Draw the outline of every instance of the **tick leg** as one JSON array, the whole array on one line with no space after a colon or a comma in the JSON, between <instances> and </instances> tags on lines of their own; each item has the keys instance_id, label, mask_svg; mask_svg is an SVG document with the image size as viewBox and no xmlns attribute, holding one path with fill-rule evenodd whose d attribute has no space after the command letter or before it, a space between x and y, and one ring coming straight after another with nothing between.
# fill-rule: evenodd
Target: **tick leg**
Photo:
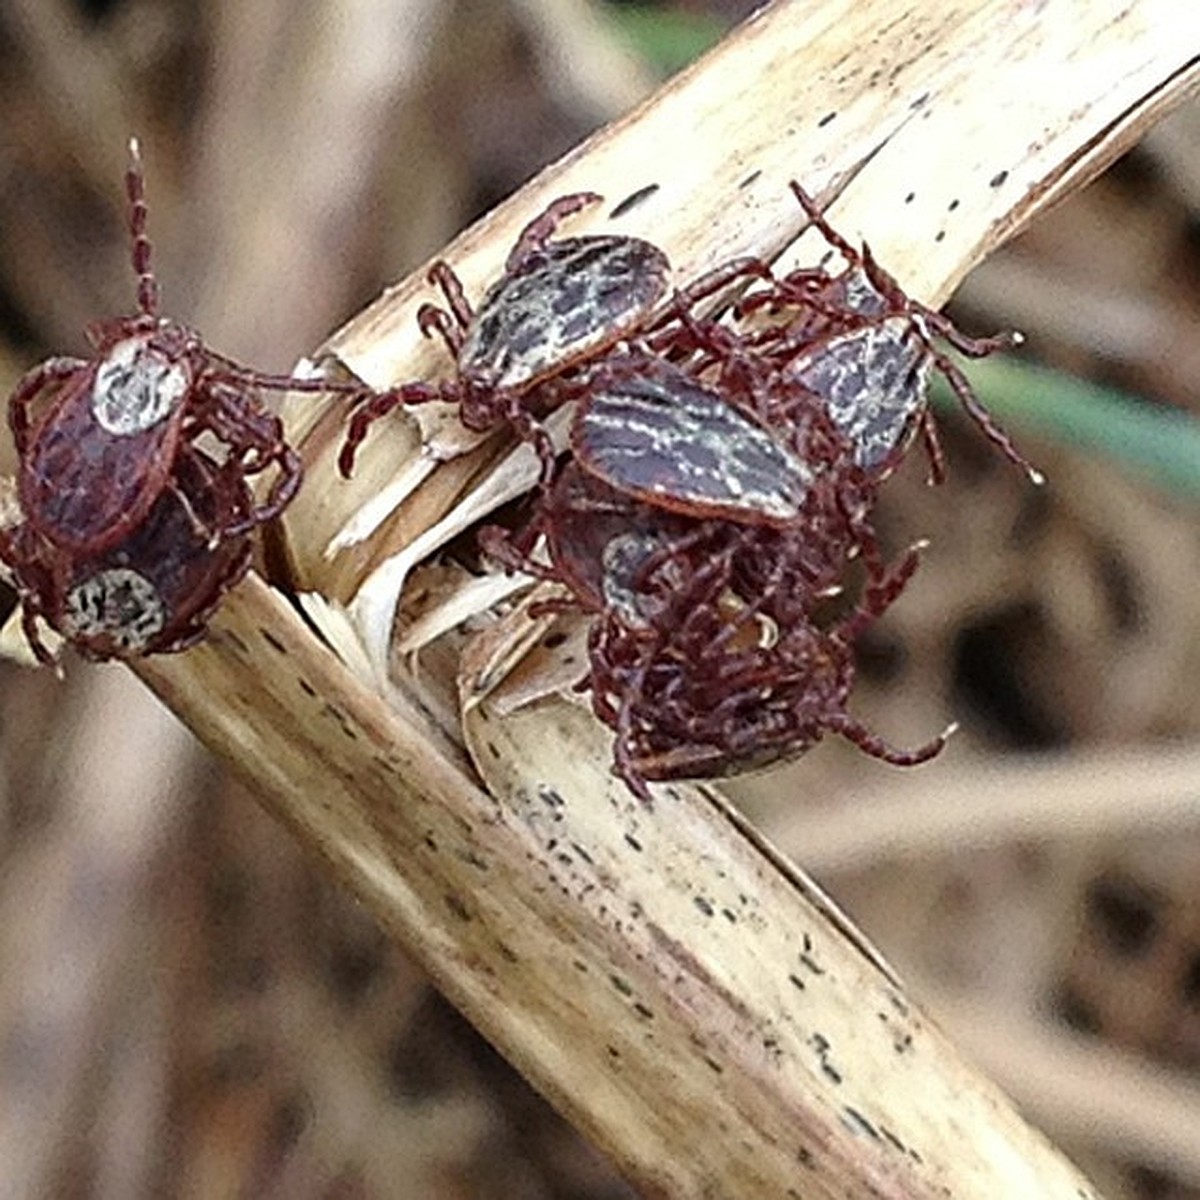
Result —
<instances>
[{"instance_id":1,"label":"tick leg","mask_svg":"<svg viewBox=\"0 0 1200 1200\"><path fill-rule=\"evenodd\" d=\"M776 312L786 307L802 306L807 307L821 303L820 294L828 290L831 280L829 273L822 267L797 268L780 279L774 280L768 289L749 293L738 301L736 314L739 318L762 309L772 312Z\"/></svg>"},{"instance_id":2,"label":"tick leg","mask_svg":"<svg viewBox=\"0 0 1200 1200\"><path fill-rule=\"evenodd\" d=\"M565 613L578 613L585 610L581 602L573 595L564 595L542 599L530 604L528 612L531 619L537 619L546 616L555 616ZM582 682L582 687L575 685L578 690L583 690L587 685L586 676Z\"/></svg>"},{"instance_id":3,"label":"tick leg","mask_svg":"<svg viewBox=\"0 0 1200 1200\"><path fill-rule=\"evenodd\" d=\"M27 598L23 598L22 602L21 625L23 634L37 661L42 665L51 665L54 661L53 656L42 641L37 625L37 611L29 602Z\"/></svg>"},{"instance_id":4,"label":"tick leg","mask_svg":"<svg viewBox=\"0 0 1200 1200\"><path fill-rule=\"evenodd\" d=\"M229 447L231 458L226 467L245 476L257 474L274 466L278 472L265 501L237 520L226 521L226 514L218 514L217 533L224 537L241 536L258 526L278 517L294 497L301 483L303 470L299 457L287 442L281 421L274 414L252 408L245 395L227 386L214 383L206 391L207 402L197 417L194 429L208 429Z\"/></svg>"},{"instance_id":5,"label":"tick leg","mask_svg":"<svg viewBox=\"0 0 1200 1200\"><path fill-rule=\"evenodd\" d=\"M833 501L836 512L845 526L848 536L845 540L845 557L852 557L856 550L861 556L869 581L878 581L885 577L886 570L877 535L871 521L877 490L859 468L847 464L844 469L855 473L857 487L837 487ZM836 538L840 544L842 537Z\"/></svg>"},{"instance_id":6,"label":"tick leg","mask_svg":"<svg viewBox=\"0 0 1200 1200\"><path fill-rule=\"evenodd\" d=\"M521 440L532 443L540 461L539 488L543 494L548 492L554 476L557 454L552 440L544 425L529 413L524 406L522 393L512 392L507 395L506 417ZM469 429L474 427L463 420Z\"/></svg>"},{"instance_id":7,"label":"tick leg","mask_svg":"<svg viewBox=\"0 0 1200 1200\"><path fill-rule=\"evenodd\" d=\"M648 806L652 806L653 799L646 781L637 766L635 751L634 717L636 706L642 698L648 663L642 662L630 674L624 682L615 724L614 771L638 799Z\"/></svg>"},{"instance_id":8,"label":"tick leg","mask_svg":"<svg viewBox=\"0 0 1200 1200\"><path fill-rule=\"evenodd\" d=\"M276 427L270 437L244 446L240 453L232 455L223 468L244 479L275 466L276 474L264 501L233 520L229 520L229 514L218 513L215 534L225 538L239 538L280 515L295 498L304 477L304 463L288 443L283 441L283 428L277 418L272 418ZM252 461L246 462L245 455L253 455ZM221 430L213 430L220 438Z\"/></svg>"},{"instance_id":9,"label":"tick leg","mask_svg":"<svg viewBox=\"0 0 1200 1200\"><path fill-rule=\"evenodd\" d=\"M881 577L868 584L857 608L837 626L836 635L843 643L850 644L882 615L900 595L919 566L921 550L925 543L918 543L909 549L898 563Z\"/></svg>"},{"instance_id":10,"label":"tick leg","mask_svg":"<svg viewBox=\"0 0 1200 1200\"><path fill-rule=\"evenodd\" d=\"M79 359L65 357L56 357L47 360L26 373L18 383L9 400L8 417L18 455L24 454L28 448L32 424L29 414L30 408L48 385L65 382L89 369L91 365Z\"/></svg>"},{"instance_id":11,"label":"tick leg","mask_svg":"<svg viewBox=\"0 0 1200 1200\"><path fill-rule=\"evenodd\" d=\"M263 459L257 469L264 469L273 463L279 470L263 503L254 507L245 516L222 527L220 531L222 537L235 537L244 536L255 528L279 517L297 494L303 478L303 465L297 453L287 443L281 443L273 452Z\"/></svg>"},{"instance_id":12,"label":"tick leg","mask_svg":"<svg viewBox=\"0 0 1200 1200\"><path fill-rule=\"evenodd\" d=\"M929 474L927 482L932 486L939 486L945 481L946 475L945 455L932 411L926 403L918 419L919 430L929 461Z\"/></svg>"},{"instance_id":13,"label":"tick leg","mask_svg":"<svg viewBox=\"0 0 1200 1200\"><path fill-rule=\"evenodd\" d=\"M963 334L951 320L943 314L912 302L912 306L919 314L924 324L934 333L943 338L967 358L983 358L997 352L1012 349L1023 344L1024 336L1014 330L987 337L973 337Z\"/></svg>"},{"instance_id":14,"label":"tick leg","mask_svg":"<svg viewBox=\"0 0 1200 1200\"><path fill-rule=\"evenodd\" d=\"M37 624L37 618L45 618L46 599L64 595L65 590L63 572L52 562L46 563L38 556L43 543L25 524L4 532L3 556L14 570L21 609L21 626L24 637L39 664L45 665L54 664L54 657L42 640Z\"/></svg>"},{"instance_id":15,"label":"tick leg","mask_svg":"<svg viewBox=\"0 0 1200 1200\"><path fill-rule=\"evenodd\" d=\"M324 393L344 395L356 398L371 390L368 385L357 379L351 380L332 379L315 376L298 376L258 371L204 347L204 354L211 369L207 373L204 381L239 393L252 389L309 394Z\"/></svg>"},{"instance_id":16,"label":"tick leg","mask_svg":"<svg viewBox=\"0 0 1200 1200\"><path fill-rule=\"evenodd\" d=\"M463 341L463 331L452 314L432 304L423 304L418 311L417 320L422 335L426 337L437 335L444 342L451 357L457 360Z\"/></svg>"},{"instance_id":17,"label":"tick leg","mask_svg":"<svg viewBox=\"0 0 1200 1200\"><path fill-rule=\"evenodd\" d=\"M261 455L283 439L283 427L278 417L260 407L257 399L238 388L219 380L210 380L197 397L196 410L196 423L198 427L207 428L234 450L242 452L257 451Z\"/></svg>"},{"instance_id":18,"label":"tick leg","mask_svg":"<svg viewBox=\"0 0 1200 1200\"><path fill-rule=\"evenodd\" d=\"M711 318L701 318L685 308L675 311L642 340L651 354L676 358L695 378L712 367L717 371L715 391L756 399L767 390L762 381L764 362L763 355L753 353L753 337L738 332L722 321Z\"/></svg>"},{"instance_id":19,"label":"tick leg","mask_svg":"<svg viewBox=\"0 0 1200 1200\"><path fill-rule=\"evenodd\" d=\"M365 438L372 424L381 419L398 407L406 405L417 405L442 400L452 403L456 396L450 387L440 387L418 382L385 391L367 394L364 400L352 414L338 460L339 472L347 479L351 477L358 448Z\"/></svg>"},{"instance_id":20,"label":"tick leg","mask_svg":"<svg viewBox=\"0 0 1200 1200\"><path fill-rule=\"evenodd\" d=\"M1031 482L1038 485L1044 483L1044 477L1024 456L1017 448L1008 434L996 424L988 411L977 398L967 378L960 368L944 354L934 352L934 363L946 379L963 408L990 441L1013 463L1024 470Z\"/></svg>"},{"instance_id":21,"label":"tick leg","mask_svg":"<svg viewBox=\"0 0 1200 1200\"><path fill-rule=\"evenodd\" d=\"M685 287L677 290L647 333L652 346L678 339L681 330L699 347L717 353L728 352L732 344L728 336L718 332L715 322L701 322L690 313L700 302L724 291L740 281L750 279L765 279L774 284L775 280L769 265L760 259L748 256L732 260L698 277Z\"/></svg>"},{"instance_id":22,"label":"tick leg","mask_svg":"<svg viewBox=\"0 0 1200 1200\"><path fill-rule=\"evenodd\" d=\"M474 312L466 297L462 282L449 264L442 259L433 263L426 277L429 282L440 288L449 308L450 314L457 324L460 334L468 328L474 318ZM436 307L432 305L424 305L422 309ZM453 353L457 354L456 348Z\"/></svg>"},{"instance_id":23,"label":"tick leg","mask_svg":"<svg viewBox=\"0 0 1200 1200\"><path fill-rule=\"evenodd\" d=\"M158 284L152 268L152 247L146 231L148 210L145 194L145 181L138 138L131 138L129 143L130 163L126 173L126 190L129 206L129 228L132 266L137 280L137 298L139 315L157 317L159 305Z\"/></svg>"},{"instance_id":24,"label":"tick leg","mask_svg":"<svg viewBox=\"0 0 1200 1200\"><path fill-rule=\"evenodd\" d=\"M917 308L896 281L876 260L869 247L864 243L860 249L855 247L828 222L823 208L795 180L789 186L811 223L820 233L829 246L836 250L846 262L848 271L860 268L876 292L885 300L892 311L903 312ZM838 278L849 278L846 274Z\"/></svg>"},{"instance_id":25,"label":"tick leg","mask_svg":"<svg viewBox=\"0 0 1200 1200\"><path fill-rule=\"evenodd\" d=\"M743 256L723 264L699 276L685 287L677 290L671 306L676 309L689 309L700 301L723 291L735 282L752 279L764 280L773 284L775 277L769 265L761 259L751 256Z\"/></svg>"},{"instance_id":26,"label":"tick leg","mask_svg":"<svg viewBox=\"0 0 1200 1200\"><path fill-rule=\"evenodd\" d=\"M532 253L540 249L549 239L563 220L589 206L602 202L603 196L593 192L581 192L562 196L552 201L542 213L535 217L522 229L507 258L505 272L512 272Z\"/></svg>"},{"instance_id":27,"label":"tick leg","mask_svg":"<svg viewBox=\"0 0 1200 1200\"><path fill-rule=\"evenodd\" d=\"M825 209L794 179L789 185L794 195L811 224L817 229L828 244L839 252L849 264L861 264L864 258L863 253L831 226L825 216Z\"/></svg>"},{"instance_id":28,"label":"tick leg","mask_svg":"<svg viewBox=\"0 0 1200 1200\"><path fill-rule=\"evenodd\" d=\"M952 724L936 737L922 746L912 749L901 749L892 746L845 712L832 714L823 722L825 728L844 737L868 755L897 766L914 766L928 761L940 754L949 738L958 729L957 724Z\"/></svg>"},{"instance_id":29,"label":"tick leg","mask_svg":"<svg viewBox=\"0 0 1200 1200\"><path fill-rule=\"evenodd\" d=\"M195 510L191 500L183 489L171 481L166 488L175 498L180 505L193 532L211 549L215 548L219 541L219 534L199 517Z\"/></svg>"},{"instance_id":30,"label":"tick leg","mask_svg":"<svg viewBox=\"0 0 1200 1200\"><path fill-rule=\"evenodd\" d=\"M38 663L46 665L54 660L42 641L35 620L43 612L38 595L54 595L53 575L38 558L38 540L24 523L0 529L0 558L10 570L21 608L21 626L23 634Z\"/></svg>"},{"instance_id":31,"label":"tick leg","mask_svg":"<svg viewBox=\"0 0 1200 1200\"><path fill-rule=\"evenodd\" d=\"M823 209L803 188L798 182L792 181L789 186L811 223L821 234L825 241L841 255L850 268L859 267L864 271L868 280L894 311L906 311L917 308L892 276L877 262L866 243L859 250L828 223Z\"/></svg>"},{"instance_id":32,"label":"tick leg","mask_svg":"<svg viewBox=\"0 0 1200 1200\"><path fill-rule=\"evenodd\" d=\"M516 536L499 526L484 526L477 534L477 544L481 552L498 566L510 573L522 573L547 582L562 583L561 578L554 566L538 562L530 556L542 533L539 523L536 519Z\"/></svg>"}]
</instances>

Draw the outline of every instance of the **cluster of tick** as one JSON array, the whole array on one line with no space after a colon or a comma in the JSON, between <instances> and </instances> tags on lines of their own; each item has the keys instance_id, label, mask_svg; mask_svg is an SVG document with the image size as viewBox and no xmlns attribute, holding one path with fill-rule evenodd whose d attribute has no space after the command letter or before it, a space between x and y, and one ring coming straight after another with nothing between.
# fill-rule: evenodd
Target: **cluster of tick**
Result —
<instances>
[{"instance_id":1,"label":"cluster of tick","mask_svg":"<svg viewBox=\"0 0 1200 1200\"><path fill-rule=\"evenodd\" d=\"M941 751L946 733L915 749L894 749L850 715L855 639L897 599L917 565L917 548L887 564L871 524L878 490L919 432L937 480L945 467L926 393L930 371L939 369L983 433L1009 458L1039 478L982 407L938 338L969 357L988 354L1011 339L973 339L907 296L866 250L847 244L798 185L795 197L844 264L778 276L757 259L738 259L673 292L663 251L641 239L616 236L554 237L561 221L601 198L587 192L559 198L521 232L501 278L473 310L452 268L439 262L431 273L447 304L420 309L420 328L443 339L458 368L443 384L413 382L387 392L254 371L215 353L193 330L160 315L146 227L144 184L135 142L127 182L137 312L89 326L92 359L52 358L25 375L9 400L9 421L18 454L18 519L0 531L0 557L19 588L25 634L39 659L51 657L37 632L40 618L89 658L125 657L184 649L202 637L208 616L249 567L252 531L281 513L301 485L301 465L261 392L344 391L355 404L339 463L347 476L370 425L398 405L452 401L466 426L481 433L506 423L536 447L544 468L533 517L519 534L485 529L481 542L498 563L563 585L566 604L591 613L588 686L596 714L615 731L615 770L644 799L650 781L725 774L800 753L829 731L898 766L923 762ZM567 450L558 454L541 421L566 402L575 404ZM723 320L702 313L735 285L750 289ZM858 579L858 602L848 610L836 604L852 572Z\"/></svg>"},{"instance_id":2,"label":"cluster of tick","mask_svg":"<svg viewBox=\"0 0 1200 1200\"><path fill-rule=\"evenodd\" d=\"M0 556L19 590L25 636L41 662L51 657L37 629L41 618L86 657L101 659L182 650L202 637L209 614L249 568L252 531L279 515L297 492L302 474L299 458L286 441L280 421L261 402L262 391L349 391L360 397L362 386L267 374L239 365L208 348L196 332L159 314L157 281L152 270L142 167L135 140L126 181L137 313L94 323L85 332L94 352L90 359L51 358L21 379L9 401L9 422L19 459L16 487L20 518L0 531ZM265 480L260 500L251 488L260 476Z\"/></svg>"},{"instance_id":3,"label":"cluster of tick","mask_svg":"<svg viewBox=\"0 0 1200 1200\"><path fill-rule=\"evenodd\" d=\"M600 198L588 192L559 198L521 233L500 279L473 310L452 268L439 262L429 276L445 295L446 309L426 304L418 314L422 330L442 337L457 365L449 381L410 384L364 402L352 416L340 462L346 475L371 424L400 403L454 402L466 427L483 432L505 423L536 446L544 468L532 518L519 533L485 528L481 546L499 564L563 585L565 605L590 613L588 688L595 713L615 732L615 771L645 800L649 781L724 775L801 753L830 731L889 764L915 765L940 753L949 731L912 750L892 747L850 715L855 641L899 596L918 564L918 547L886 563L871 522L878 491L919 433L929 455L931 479L941 480L945 464L926 395L930 372L939 370L982 432L1010 459L1040 479L975 397L964 374L938 345L941 340L967 356L983 356L1013 340L966 338L943 316L910 299L870 254L842 239L798 184L795 198L843 263L777 276L760 260L738 259L673 292L666 255L645 240L615 236L554 237L559 222ZM573 401L568 448L557 454L542 423L547 412ZM735 285L750 285L723 320L703 313ZM857 604L844 606L850 578L857 588Z\"/></svg>"}]
</instances>

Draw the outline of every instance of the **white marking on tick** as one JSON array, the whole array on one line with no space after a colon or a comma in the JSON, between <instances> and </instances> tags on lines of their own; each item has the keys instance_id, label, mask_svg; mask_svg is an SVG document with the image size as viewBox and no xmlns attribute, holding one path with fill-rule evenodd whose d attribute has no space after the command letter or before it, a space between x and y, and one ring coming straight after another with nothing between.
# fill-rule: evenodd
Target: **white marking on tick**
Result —
<instances>
[{"instance_id":1,"label":"white marking on tick","mask_svg":"<svg viewBox=\"0 0 1200 1200\"><path fill-rule=\"evenodd\" d=\"M70 638L86 642L105 637L126 652L139 652L163 629L167 615L158 589L144 576L130 568L111 568L102 570L80 582L67 594L63 621L65 634Z\"/></svg>"},{"instance_id":2,"label":"white marking on tick","mask_svg":"<svg viewBox=\"0 0 1200 1200\"><path fill-rule=\"evenodd\" d=\"M132 436L152 428L175 411L188 389L190 382L188 371L183 364L166 359L160 352L150 349L145 337L134 337L118 343L98 367L92 393L92 409L97 421L106 432L118 437Z\"/></svg>"}]
</instances>

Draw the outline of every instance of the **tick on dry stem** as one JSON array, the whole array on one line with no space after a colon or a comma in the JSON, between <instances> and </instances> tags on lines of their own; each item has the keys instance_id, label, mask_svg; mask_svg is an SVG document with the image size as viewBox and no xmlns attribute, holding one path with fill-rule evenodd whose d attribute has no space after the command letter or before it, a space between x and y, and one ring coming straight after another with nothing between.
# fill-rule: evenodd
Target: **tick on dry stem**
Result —
<instances>
[{"instance_id":1,"label":"tick on dry stem","mask_svg":"<svg viewBox=\"0 0 1200 1200\"><path fill-rule=\"evenodd\" d=\"M918 563L915 548L892 569L872 566L857 609L829 625L819 611L839 586L853 534L832 514L784 529L675 512L617 491L569 461L539 501L532 535L544 534L549 563L529 561L529 532L514 541L493 528L480 536L485 551L507 566L526 569L567 586L571 598L541 608L576 606L596 615L589 636L589 686L595 713L615 732L614 769L640 798L650 799L646 781L731 774L803 752L827 732L838 732L867 753L896 765L914 765L938 754L950 731L914 750L893 748L851 716L846 708L854 677L853 640L897 599Z\"/></svg>"},{"instance_id":2,"label":"tick on dry stem","mask_svg":"<svg viewBox=\"0 0 1200 1200\"><path fill-rule=\"evenodd\" d=\"M224 537L215 547L203 527L219 512L248 514L254 501L240 472L218 464L198 449L185 449L176 465L174 486L163 490L142 523L119 544L97 554L67 555L56 551L27 523L11 531L12 542L19 554L23 629L36 657L46 663L51 657L38 634L35 618L42 617L84 656L96 660L184 650L203 637L206 620L225 594L243 577L251 561L250 537Z\"/></svg>"},{"instance_id":3,"label":"tick on dry stem","mask_svg":"<svg viewBox=\"0 0 1200 1200\"><path fill-rule=\"evenodd\" d=\"M672 364L646 355L631 354L606 361L594 371L571 426L570 443L575 460L588 471L620 491L664 508L697 516L724 516L734 520L783 525L798 519L814 478L814 469L787 445L784 437L758 423L728 398L712 391Z\"/></svg>"},{"instance_id":4,"label":"tick on dry stem","mask_svg":"<svg viewBox=\"0 0 1200 1200\"><path fill-rule=\"evenodd\" d=\"M95 322L85 331L96 352L89 360L54 358L34 369L19 384L9 400L9 420L19 457L18 496L25 521L55 546L74 553L99 552L121 541L140 523L163 490L172 486L172 471L181 449L208 433L222 443L227 456L251 476L273 468L279 472L264 502L230 526L225 514L214 513L213 537L236 533L277 516L295 493L301 474L299 459L285 441L279 419L261 407L259 390L302 391L330 390L329 383L265 374L239 365L209 349L195 331L158 313L158 285L152 270L140 156L134 140L127 179L133 266L137 280L138 311L133 315Z\"/></svg>"},{"instance_id":5,"label":"tick on dry stem","mask_svg":"<svg viewBox=\"0 0 1200 1200\"><path fill-rule=\"evenodd\" d=\"M399 405L441 401L457 405L461 421L467 428L483 433L507 420L522 437L535 443L545 462L554 459L548 438L527 405L527 397L536 386L606 348L639 322L666 292L669 265L662 251L640 239L606 234L554 239L556 228L565 218L602 199L596 193L582 192L559 197L523 229L508 256L504 273L473 310L455 270L444 260L434 263L427 278L441 289L447 308L423 303L417 314L422 333L440 335L455 363L455 376L439 384L413 382L367 401L353 414L339 460L343 474L350 476L356 452L371 425Z\"/></svg>"},{"instance_id":6,"label":"tick on dry stem","mask_svg":"<svg viewBox=\"0 0 1200 1200\"><path fill-rule=\"evenodd\" d=\"M846 262L842 271L833 276L822 268L801 269L747 296L738 307L742 316L757 312L769 314L772 323L751 339L755 352L772 357L782 372L822 399L833 419L855 446L858 465L882 478L896 467L913 435L920 430L930 458L932 483L944 478L944 461L926 391L931 368L942 373L965 411L1003 455L1023 469L1034 484L1045 481L983 407L962 371L936 344L939 337L965 356L979 358L1020 343L1017 333L976 339L963 334L947 317L911 298L875 259L867 245L858 250L829 224L822 209L796 181L791 189L813 225Z\"/></svg>"},{"instance_id":7,"label":"tick on dry stem","mask_svg":"<svg viewBox=\"0 0 1200 1200\"><path fill-rule=\"evenodd\" d=\"M454 376L440 383L413 382L368 399L353 415L338 462L344 475L351 475L356 452L372 424L399 406L440 401L456 405L463 425L484 433L505 422L537 448L543 464L543 483L551 475L555 451L538 418L556 405L589 392L587 369L621 341L685 315L694 305L743 277L770 274L756 259L739 259L720 267L668 298L669 260L659 248L639 238L616 235L553 236L563 220L602 199L594 193L582 192L557 198L522 230L507 258L504 273L473 310L459 278L447 262L435 262L427 278L443 292L446 308L426 303L417 312L421 331L442 338L455 364Z\"/></svg>"},{"instance_id":8,"label":"tick on dry stem","mask_svg":"<svg viewBox=\"0 0 1200 1200\"><path fill-rule=\"evenodd\" d=\"M268 374L241 365L207 347L198 333L160 314L158 284L153 269L140 150L134 139L126 179L132 266L137 281L135 314L94 322L85 332L95 352L90 359L53 358L33 369L19 382L8 403L9 422L19 458L16 485L21 521L0 533L0 557L12 571L23 600L70 638L75 635L63 587L74 587L78 567L118 553L135 553L151 515L182 536L179 553L190 565L173 584L162 630L144 644L150 649L173 649L192 632L190 623L245 567L245 534L279 515L296 493L302 477L300 460L286 440L279 419L262 406L261 391L363 393L364 385ZM264 500L255 504L246 482L268 471L275 474ZM197 444L203 439L216 449L213 469L197 469ZM185 538L177 520L161 521L163 497L174 514L192 522ZM179 595L177 586L184 577L194 581L198 596ZM195 557L206 552L214 556L208 568L196 567ZM151 541L172 561L159 532ZM45 648L34 641L35 652L45 658Z\"/></svg>"},{"instance_id":9,"label":"tick on dry stem","mask_svg":"<svg viewBox=\"0 0 1200 1200\"><path fill-rule=\"evenodd\" d=\"M808 548L812 587L837 582L849 561L861 554L872 578L884 568L869 518L880 481L856 464L853 445L831 419L820 398L776 369L768 358L756 363L735 340L720 352L738 358L746 369L735 377L722 362L708 362L726 382L721 392L702 384L684 369L637 351L611 356L590 372L588 393L580 402L571 427L570 444L574 462L613 489L662 509L698 519L723 518L738 524L793 530ZM770 414L770 424L754 414Z\"/></svg>"},{"instance_id":10,"label":"tick on dry stem","mask_svg":"<svg viewBox=\"0 0 1200 1200\"><path fill-rule=\"evenodd\" d=\"M648 800L647 781L720 776L745 771L803 753L828 733L839 733L865 753L894 765L913 766L939 754L950 731L915 749L894 748L852 716L847 707L854 680L853 638L885 611L901 592L917 563L915 550L865 592L858 609L828 627L814 613L816 598L796 576L791 559L797 541L777 531L759 527L719 533L729 539L721 548L696 542L685 555L668 545L648 550L647 561L669 555L672 578L670 593L648 604L638 591L636 559L626 555L621 589L639 596L635 605L609 605L593 626L589 638L590 684L595 712L616 732L615 767L636 794ZM743 594L739 582L747 572L768 581Z\"/></svg>"}]
</instances>

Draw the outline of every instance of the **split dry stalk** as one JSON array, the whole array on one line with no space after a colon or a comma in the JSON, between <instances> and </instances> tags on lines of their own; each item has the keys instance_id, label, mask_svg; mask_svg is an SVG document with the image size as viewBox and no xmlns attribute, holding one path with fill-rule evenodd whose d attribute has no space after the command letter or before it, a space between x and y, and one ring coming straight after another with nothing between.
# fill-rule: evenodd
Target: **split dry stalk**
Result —
<instances>
[{"instance_id":1,"label":"split dry stalk","mask_svg":"<svg viewBox=\"0 0 1200 1200\"><path fill-rule=\"evenodd\" d=\"M337 483L332 467L342 416L309 414L309 480L289 528L289 552L313 617L344 647L345 661L325 647L282 597L252 578L229 599L206 644L182 657L148 660L138 671L374 911L466 1015L648 1195L683 1197L1095 1197L1095 1191L915 1009L887 968L807 880L707 789L661 788L654 808L641 807L609 774L610 738L578 704L536 679L564 668L562 650L538 642L541 627L513 615L470 644L461 664L435 655L423 675L398 673L389 648L396 602L409 569L454 530L530 482L532 462L466 438L449 413L400 414L374 430L353 484ZM610 200L572 226L635 233L663 245L683 280L735 253L802 258L813 251L785 183L794 177L831 202L837 225L868 236L880 260L921 299L939 303L968 268L1047 205L1090 179L1195 84L1200 13L1189 0L914 3L776 3L637 111L568 156L457 241L447 252L473 296L496 274L519 226L557 194L587 188ZM346 326L323 350L378 386L446 369L441 350L418 335L413 310L429 291L418 272ZM463 723L446 717L458 673ZM633 193L644 197L616 221L606 214Z\"/></svg>"}]
</instances>

